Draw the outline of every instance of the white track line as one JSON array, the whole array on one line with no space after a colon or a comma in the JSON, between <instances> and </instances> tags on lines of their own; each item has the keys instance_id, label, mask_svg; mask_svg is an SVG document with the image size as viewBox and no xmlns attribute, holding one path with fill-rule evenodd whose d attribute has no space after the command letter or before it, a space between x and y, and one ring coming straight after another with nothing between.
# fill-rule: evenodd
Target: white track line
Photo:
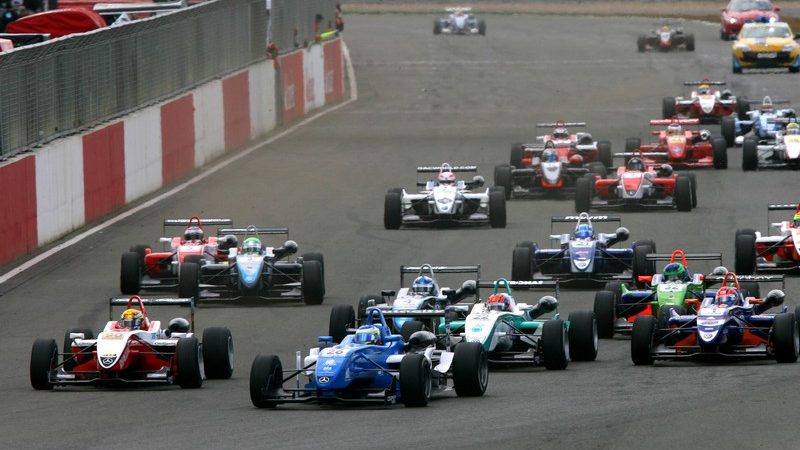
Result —
<instances>
[{"instance_id":1,"label":"white track line","mask_svg":"<svg viewBox=\"0 0 800 450\"><path fill-rule=\"evenodd\" d=\"M327 114L335 111L357 100L357 88L354 71L348 48L342 39L342 50L350 82L349 86L351 94L349 99L341 103L304 119L296 124L277 134L253 145L205 170L189 180L173 188L166 192L122 213L42 253L0 276L0 284L3 284L15 276L27 270L62 250L72 246L86 238L117 223L178 193L237 161L247 156L263 146L274 142Z\"/></svg>"}]
</instances>

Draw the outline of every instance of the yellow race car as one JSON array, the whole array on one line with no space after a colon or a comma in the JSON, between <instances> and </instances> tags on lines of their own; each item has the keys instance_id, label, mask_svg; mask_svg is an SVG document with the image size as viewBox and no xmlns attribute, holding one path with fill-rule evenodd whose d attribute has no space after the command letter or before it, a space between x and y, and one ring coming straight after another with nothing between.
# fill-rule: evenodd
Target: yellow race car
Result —
<instances>
[{"instance_id":1,"label":"yellow race car","mask_svg":"<svg viewBox=\"0 0 800 450\"><path fill-rule=\"evenodd\" d=\"M794 35L788 24L783 22L773 23L748 23L744 25L732 49L733 57L733 74L742 73L742 68L787 68L794 73L800 71L800 45L795 41L800 35Z\"/></svg>"}]
</instances>

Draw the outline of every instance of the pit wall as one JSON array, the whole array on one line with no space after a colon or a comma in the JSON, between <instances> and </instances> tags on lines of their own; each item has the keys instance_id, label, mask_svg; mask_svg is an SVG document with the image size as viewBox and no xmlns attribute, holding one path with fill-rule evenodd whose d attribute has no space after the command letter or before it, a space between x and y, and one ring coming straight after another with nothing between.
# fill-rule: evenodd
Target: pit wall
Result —
<instances>
[{"instance_id":1,"label":"pit wall","mask_svg":"<svg viewBox=\"0 0 800 450\"><path fill-rule=\"evenodd\" d=\"M0 234L5 240L0 246L0 265L7 263L57 239L78 228L104 217L153 192L184 180L197 169L228 153L259 141L279 124L285 125L300 120L312 110L344 100L344 68L341 38L332 40L261 62L220 79L214 80L156 105L147 107L84 132L51 142L44 146L0 164Z\"/></svg>"}]
</instances>

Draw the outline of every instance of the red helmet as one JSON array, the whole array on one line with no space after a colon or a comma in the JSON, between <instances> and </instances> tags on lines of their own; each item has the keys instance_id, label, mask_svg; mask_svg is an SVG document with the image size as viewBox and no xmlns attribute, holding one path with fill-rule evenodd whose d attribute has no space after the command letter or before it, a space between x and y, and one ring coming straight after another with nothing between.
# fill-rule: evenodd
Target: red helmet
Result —
<instances>
[{"instance_id":1,"label":"red helmet","mask_svg":"<svg viewBox=\"0 0 800 450\"><path fill-rule=\"evenodd\" d=\"M507 293L498 293L496 294L490 295L487 301L487 306L490 310L505 311L510 310L511 306L511 300Z\"/></svg>"},{"instance_id":2,"label":"red helmet","mask_svg":"<svg viewBox=\"0 0 800 450\"><path fill-rule=\"evenodd\" d=\"M715 296L715 304L720 306L724 306L729 307L737 304L739 297L739 292L736 288L727 286L722 286L717 292Z\"/></svg>"}]
</instances>

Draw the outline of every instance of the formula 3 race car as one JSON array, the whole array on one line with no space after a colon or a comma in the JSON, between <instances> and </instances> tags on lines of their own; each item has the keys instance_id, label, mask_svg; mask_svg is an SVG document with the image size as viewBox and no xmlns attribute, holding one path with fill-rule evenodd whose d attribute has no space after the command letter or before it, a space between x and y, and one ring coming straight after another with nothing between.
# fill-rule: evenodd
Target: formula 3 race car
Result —
<instances>
[{"instance_id":1,"label":"formula 3 race car","mask_svg":"<svg viewBox=\"0 0 800 450\"><path fill-rule=\"evenodd\" d=\"M389 189L385 197L384 224L386 229L397 229L404 225L489 225L493 228L504 228L506 224L506 198L502 187L491 187L480 193L473 190L483 187L484 179L480 176L474 176L472 181L456 180L455 173L466 172L477 172L477 166L452 166L446 162L439 166L417 167L417 174L437 173L437 179L417 183L417 187L423 189L418 193L410 193L400 188Z\"/></svg>"},{"instance_id":2,"label":"formula 3 race car","mask_svg":"<svg viewBox=\"0 0 800 450\"><path fill-rule=\"evenodd\" d=\"M795 313L788 312L785 305L779 313L765 313L771 308L779 306L783 303L785 295L782 290L774 289L763 298L746 295L735 274L729 272L722 279L722 286L715 290L706 290L702 299L686 299L698 309L696 314L680 314L673 311L660 327L655 316L647 315L638 317L632 326L631 357L635 365L652 365L655 360L691 358L695 357L762 358L774 359L781 363L791 363L797 361L799 348L798 327Z\"/></svg>"},{"instance_id":3,"label":"formula 3 race car","mask_svg":"<svg viewBox=\"0 0 800 450\"><path fill-rule=\"evenodd\" d=\"M753 137L763 144L775 142L777 131L784 131L788 122L782 119L796 119L796 114L794 108L786 108L776 109L774 105L790 103L785 99L773 99L766 95L759 103L759 109L747 112L748 119L740 120L736 116L722 117L721 128L721 133L728 147L736 145L741 146L745 137Z\"/></svg>"},{"instance_id":4,"label":"formula 3 race car","mask_svg":"<svg viewBox=\"0 0 800 450\"><path fill-rule=\"evenodd\" d=\"M770 211L794 211L794 216L792 220L770 223L770 228L778 230L778 234L772 235L768 233L763 234L753 229L740 229L736 231L735 240L735 271L740 274L749 274L773 271L795 271L800 268L800 204L770 204L768 208L768 222Z\"/></svg>"},{"instance_id":5,"label":"formula 3 race car","mask_svg":"<svg viewBox=\"0 0 800 450\"><path fill-rule=\"evenodd\" d=\"M486 33L486 24L485 20L480 20L471 14L472 7L454 7L444 9L450 14L444 18L439 18L434 21L433 33L436 35L441 34L472 35L479 35L484 36Z\"/></svg>"},{"instance_id":6,"label":"formula 3 race car","mask_svg":"<svg viewBox=\"0 0 800 450\"><path fill-rule=\"evenodd\" d=\"M319 347L312 348L301 364L299 351L295 370L285 371L277 355L258 355L253 362L250 375L250 394L252 403L258 408L271 408L283 403L336 403L391 404L399 401L410 407L426 406L431 396L454 390L458 396L483 396L488 384L488 365L486 352L480 343L466 342L442 350L435 347L436 336L428 331L417 331L406 341L399 335L391 332L381 310L376 307L369 307L363 324L337 344L332 345L332 336L321 336ZM349 309L348 315L355 315L352 305L336 305L334 309ZM294 379L294 386L287 385Z\"/></svg>"},{"instance_id":7,"label":"formula 3 race car","mask_svg":"<svg viewBox=\"0 0 800 450\"><path fill-rule=\"evenodd\" d=\"M525 168L532 165L534 158L541 155L548 143L555 149L559 160L566 157L572 165L586 165L587 168L591 168L593 163L599 163L604 167L609 168L613 165L610 141L595 141L591 133L583 132L571 133L567 127L578 127L583 128L587 126L586 122L567 122L560 120L552 123L537 123L536 128L553 128L549 134L541 135L536 137L536 143L512 143L509 164L516 169Z\"/></svg>"},{"instance_id":8,"label":"formula 3 race car","mask_svg":"<svg viewBox=\"0 0 800 450\"><path fill-rule=\"evenodd\" d=\"M670 51L678 48L682 48L688 51L694 51L695 47L694 33L685 33L682 26L677 26L671 23L665 23L660 26L656 23L657 28L652 30L647 34L642 34L637 37L637 51L642 52L652 49L663 51Z\"/></svg>"},{"instance_id":9,"label":"formula 3 race car","mask_svg":"<svg viewBox=\"0 0 800 450\"><path fill-rule=\"evenodd\" d=\"M712 137L710 130L702 130L684 129L683 126L692 126L699 125L699 119L673 119L649 120L650 126L666 126L666 129L651 131L652 135L658 138L657 142L642 145L640 139L635 137L626 139L625 160L640 153L645 165L667 164L677 169L709 168L722 169L727 168L727 146L725 140L720 137Z\"/></svg>"},{"instance_id":10,"label":"formula 3 race car","mask_svg":"<svg viewBox=\"0 0 800 450\"><path fill-rule=\"evenodd\" d=\"M745 138L742 147L742 169L748 171L762 169L800 169L800 125L792 119L781 119L775 118L769 122L786 122L786 130L776 131L774 142L760 143L758 139L754 137Z\"/></svg>"},{"instance_id":11,"label":"formula 3 race car","mask_svg":"<svg viewBox=\"0 0 800 450\"><path fill-rule=\"evenodd\" d=\"M727 84L723 81L712 81L705 79L701 81L690 81L684 82L684 86L697 86L697 90L692 90L688 97L664 97L662 103L662 119L683 118L694 118L699 119L701 123L720 123L723 117L737 114L742 121L747 118L746 113L749 109L749 102L742 98L734 96L728 89L721 91L714 89L710 86L723 86Z\"/></svg>"},{"instance_id":12,"label":"formula 3 race car","mask_svg":"<svg viewBox=\"0 0 800 450\"><path fill-rule=\"evenodd\" d=\"M233 340L229 329L224 327L211 327L204 330L202 344L194 334L194 299L142 299L138 295L127 299L111 299L109 305L109 322L95 339L91 330L82 328L69 329L65 334L63 353L59 353L55 339L37 339L33 346L30 363L30 381L35 390L49 390L56 386L75 385L123 385L176 384L183 388L200 388L204 378L226 379L231 377L234 366ZM167 329L161 329L161 321L151 320L145 307L165 305L189 306L191 311L190 320L175 318L170 321ZM113 306L128 306L120 321L113 320L112 310Z\"/></svg>"}]
</instances>

